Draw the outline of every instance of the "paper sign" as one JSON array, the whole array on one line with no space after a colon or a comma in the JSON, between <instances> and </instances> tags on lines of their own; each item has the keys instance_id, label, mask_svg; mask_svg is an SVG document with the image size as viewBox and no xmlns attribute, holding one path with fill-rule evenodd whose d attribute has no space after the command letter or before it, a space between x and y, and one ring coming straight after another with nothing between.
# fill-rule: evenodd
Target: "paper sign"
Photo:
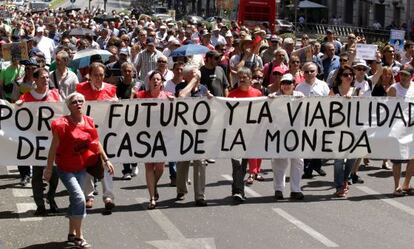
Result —
<instances>
[{"instance_id":1,"label":"paper sign","mask_svg":"<svg viewBox=\"0 0 414 249\"><path fill-rule=\"evenodd\" d=\"M3 59L7 61L9 61L13 59L22 60L28 60L29 58L27 46L27 42L25 41L23 42L19 42L4 44L2 46Z\"/></svg>"},{"instance_id":2,"label":"paper sign","mask_svg":"<svg viewBox=\"0 0 414 249\"><path fill-rule=\"evenodd\" d=\"M389 44L394 46L393 47L399 52L403 52L404 50L404 45L405 31L403 30L391 30Z\"/></svg>"},{"instance_id":3,"label":"paper sign","mask_svg":"<svg viewBox=\"0 0 414 249\"><path fill-rule=\"evenodd\" d=\"M356 56L357 58L361 58L365 60L376 60L376 54L378 47L378 45L368 44L358 44L360 43L356 44Z\"/></svg>"}]
</instances>

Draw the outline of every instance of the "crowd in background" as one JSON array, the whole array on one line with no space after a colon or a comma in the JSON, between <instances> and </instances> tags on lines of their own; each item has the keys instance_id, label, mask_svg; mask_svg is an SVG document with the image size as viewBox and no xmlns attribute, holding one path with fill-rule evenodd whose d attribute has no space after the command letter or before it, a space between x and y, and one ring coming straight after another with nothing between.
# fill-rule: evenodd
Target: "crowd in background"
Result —
<instances>
[{"instance_id":1,"label":"crowd in background","mask_svg":"<svg viewBox=\"0 0 414 249\"><path fill-rule=\"evenodd\" d=\"M1 60L0 82L2 99L20 105L33 101L66 101L67 105L83 106L85 100L110 100L138 98L152 98L169 99L183 97L217 96L233 98L245 98L263 96L275 98L281 95L291 95L303 98L310 96L342 96L346 98L362 96L393 96L398 97L413 96L414 57L414 43L407 39L404 44L404 51L398 51L390 44L378 49L375 60L364 60L356 55L356 43L366 43L364 38L351 33L343 40L337 39L333 30L326 30L326 37L321 41L314 40L307 33L295 38L273 34L264 26L246 27L237 25L235 21L226 24L218 17L213 24L155 20L145 14L138 17L114 12L115 20L98 20L94 17L101 13L85 11L54 11L34 13L11 12L9 18L0 18L0 45L23 41L27 43L29 59L12 56L11 61ZM193 165L195 206L206 206L205 185L207 163L215 163L214 159L202 159L189 162L167 162L145 163L145 176L150 197L148 209L156 208L159 197L157 184L167 163L172 185L177 187L177 200L184 200L187 191L189 164ZM301 178L312 179L314 170L320 176L326 176L322 166L327 162L321 159L288 158L272 160L275 200L285 199L283 195L287 168L290 166L291 199L298 200L305 198L300 187ZM232 194L235 200L241 202L245 200L244 186L263 180L260 158L231 159L233 174ZM369 159L345 158L334 161L334 181L336 197L346 197L352 184L361 184L365 181L358 176L359 165L369 165ZM393 196L398 197L414 194L410 181L414 168L413 160L383 160L382 170L393 170L394 178ZM22 185L26 185L32 177L34 195L38 209L35 215L43 215L47 212L40 194L43 190L41 186L42 171L33 166L33 177L29 166L19 166ZM76 178L83 189L84 208L92 208L96 191L96 179L85 173L84 177ZM108 212L115 208L112 175L106 173L102 181L105 207ZM208 47L208 53L186 56L170 56L174 50L190 44ZM55 179L47 196L53 213L59 209L53 199L58 174L62 180L62 168L58 166L58 173L48 170L48 179ZM121 172L124 180L129 180L138 174L137 164L124 164L122 170L116 169L116 174ZM71 59L83 50L94 50L87 65L73 64ZM67 239L88 249L86 241L72 229ZM404 181L400 184L401 164L408 164ZM83 28L92 31L81 34L72 35L71 30ZM66 170L79 172L85 168L70 168ZM99 50L107 50L110 54L106 57ZM84 217L85 212L79 212L76 217ZM75 123L90 122L81 118Z\"/></svg>"}]
</instances>

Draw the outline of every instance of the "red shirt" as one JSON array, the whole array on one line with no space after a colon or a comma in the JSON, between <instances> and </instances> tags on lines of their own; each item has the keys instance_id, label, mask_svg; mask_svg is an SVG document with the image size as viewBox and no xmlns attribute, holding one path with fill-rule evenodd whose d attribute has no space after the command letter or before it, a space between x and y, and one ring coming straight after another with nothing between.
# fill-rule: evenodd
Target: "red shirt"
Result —
<instances>
[{"instance_id":1,"label":"red shirt","mask_svg":"<svg viewBox=\"0 0 414 249\"><path fill-rule=\"evenodd\" d=\"M100 90L93 90L90 82L83 82L76 85L76 91L84 95L86 100L86 101L99 100L115 100L117 99L116 94L116 87L113 85L106 83L102 83L104 87Z\"/></svg>"},{"instance_id":2,"label":"red shirt","mask_svg":"<svg viewBox=\"0 0 414 249\"><path fill-rule=\"evenodd\" d=\"M83 115L84 124L77 124L77 125L70 121L69 116L63 116L51 122L52 132L59 137L59 144L56 153L55 161L60 170L67 172L77 172L83 170L88 165L90 165L88 160L92 160L97 159L99 137L92 118L85 115ZM97 155L92 159L93 155Z\"/></svg>"},{"instance_id":3,"label":"red shirt","mask_svg":"<svg viewBox=\"0 0 414 249\"><path fill-rule=\"evenodd\" d=\"M135 93L135 98L154 98L163 99L167 99L167 97L173 95L169 92L161 91L158 97L154 97L149 93L151 92L144 90L142 90Z\"/></svg>"},{"instance_id":4,"label":"red shirt","mask_svg":"<svg viewBox=\"0 0 414 249\"><path fill-rule=\"evenodd\" d=\"M47 95L44 98L39 100L39 99L34 98L32 94L30 92L24 93L24 94L20 96L19 100L21 100L25 102L39 102L43 101L48 102L60 102L61 100L60 95L58 89L51 89L53 90L49 90Z\"/></svg>"},{"instance_id":5,"label":"red shirt","mask_svg":"<svg viewBox=\"0 0 414 249\"><path fill-rule=\"evenodd\" d=\"M245 98L258 97L262 96L262 92L261 91L250 86L248 90L246 91L244 91L239 88L233 89L235 90L230 91L228 97L231 98Z\"/></svg>"}]
</instances>

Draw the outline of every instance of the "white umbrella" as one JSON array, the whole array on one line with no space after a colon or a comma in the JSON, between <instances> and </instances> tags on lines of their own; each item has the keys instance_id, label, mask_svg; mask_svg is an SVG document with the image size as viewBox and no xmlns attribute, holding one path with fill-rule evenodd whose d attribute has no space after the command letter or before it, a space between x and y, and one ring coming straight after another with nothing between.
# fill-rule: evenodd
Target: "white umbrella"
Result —
<instances>
[{"instance_id":1,"label":"white umbrella","mask_svg":"<svg viewBox=\"0 0 414 249\"><path fill-rule=\"evenodd\" d=\"M91 57L94 56L100 57L101 60L102 58L102 62L108 61L109 57L113 54L106 50L96 49L87 48L89 49L84 49L77 52L74 56L72 60L69 64L70 67L78 68L83 68L89 66L91 63Z\"/></svg>"},{"instance_id":2,"label":"white umbrella","mask_svg":"<svg viewBox=\"0 0 414 249\"><path fill-rule=\"evenodd\" d=\"M298 5L298 7L303 9L318 8L326 8L326 6L322 5L321 4L306 0L302 1L300 1Z\"/></svg>"}]
</instances>

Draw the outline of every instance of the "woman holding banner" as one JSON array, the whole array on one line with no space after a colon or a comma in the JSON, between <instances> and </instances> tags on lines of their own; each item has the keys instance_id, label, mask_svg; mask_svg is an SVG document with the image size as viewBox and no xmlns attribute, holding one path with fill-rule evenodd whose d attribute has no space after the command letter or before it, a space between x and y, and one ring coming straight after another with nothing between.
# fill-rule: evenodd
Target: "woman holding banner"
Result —
<instances>
[{"instance_id":1,"label":"woman holding banner","mask_svg":"<svg viewBox=\"0 0 414 249\"><path fill-rule=\"evenodd\" d=\"M164 167L165 162L146 162L145 165L145 171L147 186L150 197L150 201L147 209L154 209L156 206L156 201L160 198L157 189L157 184L163 173ZM151 98L166 99L171 97L171 94L162 90L165 81L162 75L159 71L153 71L148 77L149 82L148 86L148 90L142 90L135 93L135 98Z\"/></svg>"},{"instance_id":2,"label":"woman holding banner","mask_svg":"<svg viewBox=\"0 0 414 249\"><path fill-rule=\"evenodd\" d=\"M33 71L27 71L25 73L32 72L34 81L34 88L29 92L24 93L15 104L21 105L25 102L58 102L62 101L58 91L55 89L49 90L49 74L47 69L39 68ZM33 197L37 207L35 214L37 216L43 216L47 214L43 197L43 174L45 167L43 166L33 166L32 189L33 193ZM54 213L58 212L58 207L54 199L56 191L58 184L58 178L57 173L54 167L49 182L49 190L47 194L47 199L50 206L50 212Z\"/></svg>"},{"instance_id":3,"label":"woman holding banner","mask_svg":"<svg viewBox=\"0 0 414 249\"><path fill-rule=\"evenodd\" d=\"M300 200L304 199L304 195L301 191L300 185L301 177L303 171L304 163L303 159L295 158L276 158L271 160L272 167L274 175L273 182L274 183L275 197L276 200L284 200L283 192L285 188L286 184L286 171L290 163L290 181L291 191L290 198L296 200ZM295 79L292 74L288 73L283 75L280 85L280 91L270 94L269 97L273 98L277 96L283 96L304 97L304 94L298 91L294 91L295 85Z\"/></svg>"},{"instance_id":4,"label":"woman holding banner","mask_svg":"<svg viewBox=\"0 0 414 249\"><path fill-rule=\"evenodd\" d=\"M102 101L113 101L117 100L116 91L116 87L110 84L103 82L105 74L105 67L102 63L94 62L89 67L89 73L90 81L83 82L76 85L76 91L84 95L86 100L89 101L95 100ZM105 206L105 213L110 214L115 206L114 202L113 185L113 181L112 176L106 172L104 177L101 181L103 190L103 199ZM86 198L86 208L93 208L94 196L93 194L94 190L94 181L93 177L88 173L85 178L84 191Z\"/></svg>"},{"instance_id":5,"label":"woman holding banner","mask_svg":"<svg viewBox=\"0 0 414 249\"><path fill-rule=\"evenodd\" d=\"M358 90L354 88L355 76L353 68L347 65L344 65L338 69L336 80L333 87L330 91L329 96L340 96L348 98L352 96L358 96ZM348 179L351 173L352 168L356 161L356 159L334 159L334 180L336 189L335 196L340 197L346 197L349 191Z\"/></svg>"},{"instance_id":6,"label":"woman holding banner","mask_svg":"<svg viewBox=\"0 0 414 249\"><path fill-rule=\"evenodd\" d=\"M82 228L82 222L86 215L85 198L82 188L86 174L85 169L89 161L98 160L98 156L101 156L108 173L113 174L113 166L109 161L99 141L98 133L92 118L84 115L83 110L85 99L83 95L76 92L69 95L65 101L70 113L69 115L58 118L52 122L52 130L53 136L48 156L47 167L44 173L45 180L50 181L55 162L57 166L57 172L62 182L68 190L70 203L68 208L69 226L68 242L80 248L91 248L91 245L87 243L83 237Z\"/></svg>"}]
</instances>

